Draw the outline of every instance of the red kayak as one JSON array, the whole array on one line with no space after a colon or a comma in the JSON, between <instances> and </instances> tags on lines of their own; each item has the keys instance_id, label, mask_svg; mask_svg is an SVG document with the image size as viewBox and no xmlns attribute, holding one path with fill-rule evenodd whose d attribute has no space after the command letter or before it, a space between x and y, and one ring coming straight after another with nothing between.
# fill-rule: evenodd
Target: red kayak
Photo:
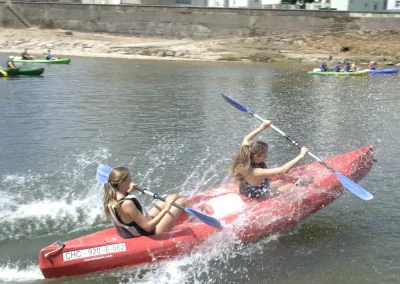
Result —
<instances>
[{"instance_id":1,"label":"red kayak","mask_svg":"<svg viewBox=\"0 0 400 284\"><path fill-rule=\"evenodd\" d=\"M315 162L291 170L290 172L277 178L294 181L300 178L314 177L314 182L304 187L295 188L292 192L262 201L250 200L238 194L238 185L231 184L212 189L189 198L192 207L221 220L224 225L230 225L228 229L233 231L237 237L244 241L252 240L268 234L281 231L297 223L330 203L343 194L345 190L336 176L319 163ZM65 276L82 274L131 265L135 265L157 261L188 253L192 249L206 240L211 235L220 231L196 219L183 214L173 231L152 236L127 239L120 238L117 234L115 228L110 228L66 242L57 241L53 245L43 248L39 255L39 267L45 278L53 278ZM372 147L368 146L348 153L327 159L326 163L339 172L355 181L361 180L370 170L374 160Z\"/></svg>"}]
</instances>

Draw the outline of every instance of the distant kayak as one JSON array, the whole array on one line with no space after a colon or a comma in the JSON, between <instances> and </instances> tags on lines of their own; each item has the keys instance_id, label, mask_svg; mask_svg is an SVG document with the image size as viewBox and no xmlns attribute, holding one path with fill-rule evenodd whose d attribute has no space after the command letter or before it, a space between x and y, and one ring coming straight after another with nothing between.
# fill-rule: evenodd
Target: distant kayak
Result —
<instances>
[{"instance_id":1,"label":"distant kayak","mask_svg":"<svg viewBox=\"0 0 400 284\"><path fill-rule=\"evenodd\" d=\"M378 69L374 70L366 69L371 74L394 74L398 72L398 68L390 68L386 69Z\"/></svg>"},{"instance_id":2,"label":"distant kayak","mask_svg":"<svg viewBox=\"0 0 400 284\"><path fill-rule=\"evenodd\" d=\"M41 59L25 60L20 57L16 56L14 59L14 62L23 63L37 63L54 64L68 64L70 63L70 59L68 58L63 58L51 60Z\"/></svg>"},{"instance_id":3,"label":"distant kayak","mask_svg":"<svg viewBox=\"0 0 400 284\"><path fill-rule=\"evenodd\" d=\"M16 68L12 69L2 69L2 71L5 71L8 75L9 76L16 76L21 75L36 76L40 75L44 72L44 68ZM0 77L4 77L4 76L3 72L0 72Z\"/></svg>"},{"instance_id":4,"label":"distant kayak","mask_svg":"<svg viewBox=\"0 0 400 284\"><path fill-rule=\"evenodd\" d=\"M343 72L345 71L339 72L333 72L327 71L329 72L317 71L309 71L308 74L311 75L328 75L345 76L364 76L369 74L369 70L361 70L363 71L347 72Z\"/></svg>"}]
</instances>

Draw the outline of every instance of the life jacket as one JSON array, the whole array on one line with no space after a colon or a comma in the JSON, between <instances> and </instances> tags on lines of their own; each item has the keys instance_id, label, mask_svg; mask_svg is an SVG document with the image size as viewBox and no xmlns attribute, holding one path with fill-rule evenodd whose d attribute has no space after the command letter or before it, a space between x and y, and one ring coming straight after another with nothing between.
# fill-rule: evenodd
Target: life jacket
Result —
<instances>
[{"instance_id":1,"label":"life jacket","mask_svg":"<svg viewBox=\"0 0 400 284\"><path fill-rule=\"evenodd\" d=\"M156 233L154 228L151 232L147 232L134 222L128 224L124 224L120 219L117 212L115 212L115 208L110 204L108 204L108 208L110 213L110 217L114 224L116 228L117 232L119 236L125 239L136 237L152 235ZM142 214L143 214L149 222L152 218L148 213L141 205L134 195L127 195L126 197L119 200L118 203L121 203L126 200L131 200Z\"/></svg>"}]
</instances>

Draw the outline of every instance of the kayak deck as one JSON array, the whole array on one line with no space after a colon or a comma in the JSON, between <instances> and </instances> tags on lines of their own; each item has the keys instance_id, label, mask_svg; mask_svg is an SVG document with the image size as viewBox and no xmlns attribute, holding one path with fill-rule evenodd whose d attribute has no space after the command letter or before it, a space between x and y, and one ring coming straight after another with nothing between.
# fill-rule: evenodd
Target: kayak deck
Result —
<instances>
[{"instance_id":1,"label":"kayak deck","mask_svg":"<svg viewBox=\"0 0 400 284\"><path fill-rule=\"evenodd\" d=\"M29 63L34 64L32 63L45 64L68 64L70 63L70 59L68 58L61 58L52 60L40 59L25 60L20 57L15 57L14 60L14 62L21 63Z\"/></svg>"},{"instance_id":2,"label":"kayak deck","mask_svg":"<svg viewBox=\"0 0 400 284\"><path fill-rule=\"evenodd\" d=\"M390 68L386 69L375 69L377 70L365 69L371 74L394 74L398 72L398 68Z\"/></svg>"},{"instance_id":3,"label":"kayak deck","mask_svg":"<svg viewBox=\"0 0 400 284\"><path fill-rule=\"evenodd\" d=\"M217 218L226 226L224 230L232 230L232 234L243 241L253 240L271 233L281 231L297 223L332 202L344 193L344 188L335 175L317 162L291 169L287 174L275 178L294 182L300 177L313 177L315 181L305 187L297 188L289 193L265 200L250 200L238 193L238 184L232 184L224 185L193 196L189 200L191 207ZM194 247L204 242L211 235L220 231L209 226L192 217L182 214L173 230L166 233L129 239L123 239L117 235L115 228L110 228L63 243L59 242L42 249L39 254L39 266L45 278L51 278L74 275L151 262L170 258L175 256L189 253ZM372 147L368 146L348 153L325 160L326 163L342 174L347 176L355 181L362 179L371 168L374 160Z\"/></svg>"},{"instance_id":4,"label":"kayak deck","mask_svg":"<svg viewBox=\"0 0 400 284\"><path fill-rule=\"evenodd\" d=\"M12 69L1 69L6 72L7 72L8 76L17 76L21 75L32 76L37 76L41 75L44 71L44 68L16 68ZM3 76L2 72L0 72L0 76Z\"/></svg>"},{"instance_id":5,"label":"kayak deck","mask_svg":"<svg viewBox=\"0 0 400 284\"><path fill-rule=\"evenodd\" d=\"M339 72L333 72L313 71L309 71L308 74L311 75L327 75L344 76L364 76L369 74L368 70L361 70L363 71L347 72L343 72L345 71Z\"/></svg>"}]
</instances>

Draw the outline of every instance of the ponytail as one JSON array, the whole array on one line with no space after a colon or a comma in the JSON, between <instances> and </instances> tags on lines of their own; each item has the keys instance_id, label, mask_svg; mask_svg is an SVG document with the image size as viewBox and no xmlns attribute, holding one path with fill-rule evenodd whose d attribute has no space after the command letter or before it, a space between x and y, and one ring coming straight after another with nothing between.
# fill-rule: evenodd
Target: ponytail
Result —
<instances>
[{"instance_id":1,"label":"ponytail","mask_svg":"<svg viewBox=\"0 0 400 284\"><path fill-rule=\"evenodd\" d=\"M268 144L264 142L260 141L255 141L250 143L250 145L242 145L239 152L234 156L232 166L230 170L235 180L241 183L246 181L247 179L252 173L253 168L251 164L255 155L260 154L266 153L268 150Z\"/></svg>"},{"instance_id":2,"label":"ponytail","mask_svg":"<svg viewBox=\"0 0 400 284\"><path fill-rule=\"evenodd\" d=\"M237 153L233 159L233 164L231 170L232 174L235 179L235 181L244 182L249 174L250 174L252 169L251 164L251 160L250 149L249 145L243 145L240 149L239 153Z\"/></svg>"},{"instance_id":3,"label":"ponytail","mask_svg":"<svg viewBox=\"0 0 400 284\"><path fill-rule=\"evenodd\" d=\"M104 194L103 203L105 215L110 218L110 214L109 210L108 205L110 205L116 209L118 211L120 208L120 202L119 204L116 198L116 191L118 191L118 187L120 182L122 181L126 181L129 175L129 171L127 168L123 167L117 167L112 170L107 181L104 184Z\"/></svg>"}]
</instances>

